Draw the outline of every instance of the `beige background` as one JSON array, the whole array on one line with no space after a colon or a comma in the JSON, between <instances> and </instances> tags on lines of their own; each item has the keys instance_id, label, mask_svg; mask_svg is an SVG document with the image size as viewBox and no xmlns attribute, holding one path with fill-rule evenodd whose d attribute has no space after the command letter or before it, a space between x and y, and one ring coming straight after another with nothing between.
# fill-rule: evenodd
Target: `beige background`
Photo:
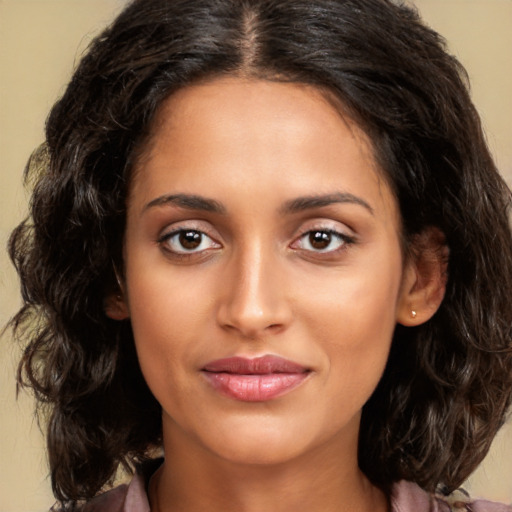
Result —
<instances>
[{"instance_id":1,"label":"beige background","mask_svg":"<svg viewBox=\"0 0 512 512\"><path fill-rule=\"evenodd\" d=\"M3 249L10 231L23 216L26 209L27 196L21 185L22 170L31 150L42 141L44 120L50 107L62 92L77 58L97 31L108 22L123 4L123 0L0 0L0 246L0 325L4 325L20 303L16 277ZM428 23L448 38L450 48L468 69L472 81L474 99L481 112L491 146L504 175L512 182L512 0L415 0ZM15 401L14 371L16 352L7 334L0 342L0 512L36 512L47 510L52 501L48 483L43 441L31 412L31 399L23 394ZM501 432L483 466L468 483L468 488L475 494L512 503L512 426L508 425Z\"/></svg>"}]
</instances>

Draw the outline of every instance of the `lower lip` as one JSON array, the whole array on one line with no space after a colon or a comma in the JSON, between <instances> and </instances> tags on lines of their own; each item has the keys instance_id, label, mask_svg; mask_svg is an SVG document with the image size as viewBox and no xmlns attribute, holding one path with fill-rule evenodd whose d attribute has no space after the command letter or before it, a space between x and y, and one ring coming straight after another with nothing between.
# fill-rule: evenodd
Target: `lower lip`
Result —
<instances>
[{"instance_id":1,"label":"lower lip","mask_svg":"<svg viewBox=\"0 0 512 512\"><path fill-rule=\"evenodd\" d=\"M230 398L242 401L251 402L258 402L267 401L282 396L291 391L303 382L308 376L309 372L297 373L282 373L260 374L235 374L220 372L214 372L202 371L206 378L213 388L222 394Z\"/></svg>"}]
</instances>

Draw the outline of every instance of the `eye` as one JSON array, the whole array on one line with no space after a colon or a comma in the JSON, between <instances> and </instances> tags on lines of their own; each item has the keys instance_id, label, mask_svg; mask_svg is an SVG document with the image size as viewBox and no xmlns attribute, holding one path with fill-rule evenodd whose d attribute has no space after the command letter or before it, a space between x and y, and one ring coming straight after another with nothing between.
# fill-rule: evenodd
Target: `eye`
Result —
<instances>
[{"instance_id":1,"label":"eye","mask_svg":"<svg viewBox=\"0 0 512 512\"><path fill-rule=\"evenodd\" d=\"M177 254L189 254L198 253L215 248L220 248L220 244L216 242L206 234L201 231L193 229L178 229L162 236L158 241L163 247L167 251Z\"/></svg>"},{"instance_id":2,"label":"eye","mask_svg":"<svg viewBox=\"0 0 512 512\"><path fill-rule=\"evenodd\" d=\"M327 253L334 252L353 242L352 237L346 235L333 230L327 230L317 229L315 230L311 230L303 234L294 244L298 249L320 253Z\"/></svg>"}]
</instances>

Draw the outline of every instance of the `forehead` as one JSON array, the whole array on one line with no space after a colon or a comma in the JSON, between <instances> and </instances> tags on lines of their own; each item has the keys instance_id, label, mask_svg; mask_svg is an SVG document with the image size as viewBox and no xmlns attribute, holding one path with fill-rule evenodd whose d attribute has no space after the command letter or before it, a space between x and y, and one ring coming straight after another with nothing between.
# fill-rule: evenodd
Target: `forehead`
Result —
<instances>
[{"instance_id":1,"label":"forehead","mask_svg":"<svg viewBox=\"0 0 512 512\"><path fill-rule=\"evenodd\" d=\"M253 142L260 140L271 133L274 138L276 131L284 135L290 135L293 130L298 143L316 130L335 133L340 123L344 124L367 154L369 160L373 166L372 146L362 129L348 115L343 104L331 91L300 83L249 79L228 76L209 80L198 84L185 87L175 92L161 104L152 122L149 135L141 152L146 158L141 158L141 163L159 150L158 143L167 135L171 139L171 130L177 146L179 135L196 131L198 145L202 129L208 127L219 129L216 136L220 138L224 132L227 136L231 130L243 135L239 130L255 129L251 135Z\"/></svg>"},{"instance_id":2,"label":"forehead","mask_svg":"<svg viewBox=\"0 0 512 512\"><path fill-rule=\"evenodd\" d=\"M361 128L343 113L343 106L329 93L307 85L236 78L223 78L181 89L169 97L161 106L154 120L149 141L138 163L132 186L132 192L137 189L144 192L148 201L165 187L182 189L199 188L201 193L209 196L214 191L243 191L256 176L259 185L301 196L307 191L324 193L340 187L355 187L358 191L380 196L387 203L395 201L375 162L372 145Z\"/></svg>"}]
</instances>

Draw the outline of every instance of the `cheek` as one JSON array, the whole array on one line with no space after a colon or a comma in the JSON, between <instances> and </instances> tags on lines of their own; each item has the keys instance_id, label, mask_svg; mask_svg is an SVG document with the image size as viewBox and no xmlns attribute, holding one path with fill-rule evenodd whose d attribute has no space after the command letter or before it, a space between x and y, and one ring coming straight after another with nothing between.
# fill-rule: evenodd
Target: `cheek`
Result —
<instances>
[{"instance_id":1,"label":"cheek","mask_svg":"<svg viewBox=\"0 0 512 512\"><path fill-rule=\"evenodd\" d=\"M396 321L396 312L399 296L401 276L400 260L387 265L381 263L346 267L334 274L310 273L302 278L303 292L297 301L297 307L302 307L300 315L307 317L309 323L316 323L315 328L319 334L339 332L347 342L352 338L359 339L364 332L384 335L394 329Z\"/></svg>"},{"instance_id":2,"label":"cheek","mask_svg":"<svg viewBox=\"0 0 512 512\"><path fill-rule=\"evenodd\" d=\"M206 314L200 310L205 307L199 300L200 295L190 286L176 279L170 279L168 270L155 268L146 270L140 265L134 273L127 264L127 275L130 317L138 356L142 371L150 388L160 401L160 394L169 386L170 381L179 382L185 373L192 365L194 350L194 336L201 320Z\"/></svg>"},{"instance_id":3,"label":"cheek","mask_svg":"<svg viewBox=\"0 0 512 512\"><path fill-rule=\"evenodd\" d=\"M343 381L344 385L350 389L365 387L370 394L379 380L387 361L392 338L396 323L396 306L399 295L401 269L399 259L395 265L375 266L356 272L352 269L341 272L337 279L323 281L314 278L307 282L305 288L308 292L303 298L302 318L310 339L316 339L325 359L325 364L330 367L329 378Z\"/></svg>"},{"instance_id":4,"label":"cheek","mask_svg":"<svg viewBox=\"0 0 512 512\"><path fill-rule=\"evenodd\" d=\"M198 276L190 269L175 269L165 261L156 264L138 265L134 261L132 273L129 263L127 267L127 274L130 315L134 329L141 337L145 337L145 332L150 332L154 335L158 333L164 337L174 336L181 337L195 325L204 321L206 311L210 306L210 294L204 293L209 289L207 275Z\"/></svg>"}]
</instances>

